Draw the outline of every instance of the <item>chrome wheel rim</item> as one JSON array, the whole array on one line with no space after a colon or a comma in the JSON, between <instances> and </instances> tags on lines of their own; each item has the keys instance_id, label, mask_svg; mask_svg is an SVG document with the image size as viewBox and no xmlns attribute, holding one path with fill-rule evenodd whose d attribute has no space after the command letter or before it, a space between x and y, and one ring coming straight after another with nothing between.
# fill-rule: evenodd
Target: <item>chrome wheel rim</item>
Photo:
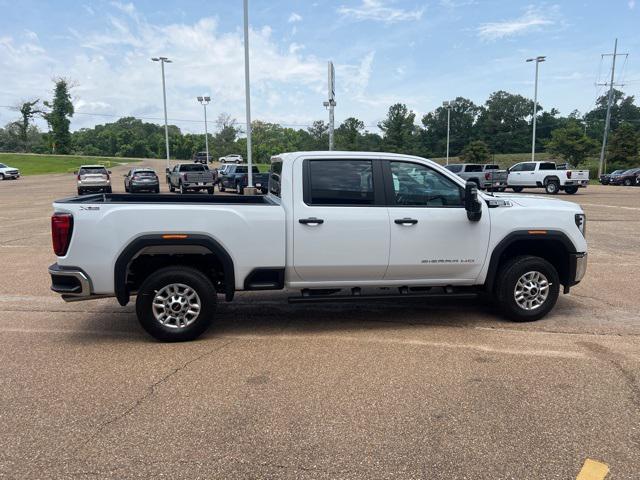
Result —
<instances>
[{"instance_id":1,"label":"chrome wheel rim","mask_svg":"<svg viewBox=\"0 0 640 480\"><path fill-rule=\"evenodd\" d=\"M534 310L540 308L545 302L549 294L549 289L551 285L545 275L537 271L531 271L522 275L518 280L514 289L514 298L519 307L528 311Z\"/></svg>"},{"instance_id":2,"label":"chrome wheel rim","mask_svg":"<svg viewBox=\"0 0 640 480\"><path fill-rule=\"evenodd\" d=\"M187 285L179 283L175 283L167 285L161 289L156 291L152 304L152 308L155 319L162 325L166 327L179 329L184 328L192 324L198 317L202 307L199 296L195 290Z\"/></svg>"}]
</instances>

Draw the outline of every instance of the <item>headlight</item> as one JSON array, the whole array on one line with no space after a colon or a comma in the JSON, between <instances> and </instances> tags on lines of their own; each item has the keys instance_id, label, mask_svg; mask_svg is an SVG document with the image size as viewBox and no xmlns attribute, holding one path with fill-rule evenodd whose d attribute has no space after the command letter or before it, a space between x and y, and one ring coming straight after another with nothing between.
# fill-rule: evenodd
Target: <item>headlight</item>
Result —
<instances>
[{"instance_id":1,"label":"headlight","mask_svg":"<svg viewBox=\"0 0 640 480\"><path fill-rule=\"evenodd\" d=\"M585 236L586 230L586 216L583 212L582 214L575 214L575 221L576 225L582 234L584 236Z\"/></svg>"}]
</instances>

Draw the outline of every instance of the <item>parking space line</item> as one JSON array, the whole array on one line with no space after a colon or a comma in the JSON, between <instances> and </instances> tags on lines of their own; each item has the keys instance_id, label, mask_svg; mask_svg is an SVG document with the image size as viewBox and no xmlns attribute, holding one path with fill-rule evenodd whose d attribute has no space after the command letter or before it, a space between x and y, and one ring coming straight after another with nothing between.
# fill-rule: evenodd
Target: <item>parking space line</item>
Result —
<instances>
[{"instance_id":1,"label":"parking space line","mask_svg":"<svg viewBox=\"0 0 640 480\"><path fill-rule=\"evenodd\" d=\"M603 204L598 204L580 203L581 206L601 207L608 208L623 209L640 211L640 208L636 207L618 206L609 205Z\"/></svg>"},{"instance_id":2,"label":"parking space line","mask_svg":"<svg viewBox=\"0 0 640 480\"><path fill-rule=\"evenodd\" d=\"M609 472L609 468L606 464L590 459L586 459L583 466L581 470L575 480L604 480Z\"/></svg>"}]
</instances>

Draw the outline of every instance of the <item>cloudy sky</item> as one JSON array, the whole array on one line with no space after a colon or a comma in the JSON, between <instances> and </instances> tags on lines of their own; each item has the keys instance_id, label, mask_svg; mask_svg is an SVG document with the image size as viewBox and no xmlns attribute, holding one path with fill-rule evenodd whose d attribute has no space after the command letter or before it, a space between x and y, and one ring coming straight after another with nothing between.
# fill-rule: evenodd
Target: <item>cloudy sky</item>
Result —
<instances>
[{"instance_id":1,"label":"cloudy sky","mask_svg":"<svg viewBox=\"0 0 640 480\"><path fill-rule=\"evenodd\" d=\"M541 65L539 99L543 107L557 106L564 115L574 109L589 110L601 88L594 87L595 81L605 81L610 63L599 56L612 50L617 35L621 51L630 53L627 63L621 58L619 72L627 93L640 95L640 1L630 0L539 2L522 2L515 0L250 0L252 117L302 128L314 120L328 117L321 102L326 98L326 60L333 60L336 66L336 121L355 115L374 129L391 103L404 102L420 116L459 94L482 104L490 92L500 89L533 97L534 66L524 60L534 55L547 55L548 61ZM17 118L8 107L28 98L51 98L52 78L62 76L71 79L77 114L72 121L73 130L111 121L128 114L160 123L162 108L160 66L149 59L162 54L175 61L166 67L169 120L189 132L202 131L202 111L194 97L208 93L214 98L208 114L213 119L220 112L228 112L240 120L244 120L244 84L241 0L135 0L131 2L102 0L70 1L0 0L0 125Z\"/></svg>"}]
</instances>

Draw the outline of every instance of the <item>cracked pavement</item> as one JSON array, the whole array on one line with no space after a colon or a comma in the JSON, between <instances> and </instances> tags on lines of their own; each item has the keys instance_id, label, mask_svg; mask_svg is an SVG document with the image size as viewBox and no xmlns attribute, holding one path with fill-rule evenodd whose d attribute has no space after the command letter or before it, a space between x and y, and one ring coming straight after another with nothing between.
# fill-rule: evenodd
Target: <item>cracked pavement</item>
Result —
<instances>
[{"instance_id":1,"label":"cracked pavement","mask_svg":"<svg viewBox=\"0 0 640 480\"><path fill-rule=\"evenodd\" d=\"M132 305L122 308L112 299L66 304L50 291L46 267L55 260L50 247L49 222L51 200L73 194L74 176L50 175L0 182L0 253L2 260L0 294L0 478L343 478L518 479L575 478L587 457L609 464L612 479L638 479L640 450L640 188L590 186L585 193L557 197L583 204L588 216L589 266L585 281L562 298L550 316L532 324L514 324L501 319L491 307L475 301L426 303L420 300L351 304L287 305L285 293L240 293L232 304L220 303L214 327L196 343L163 344L150 340L138 326ZM118 189L124 167L113 169ZM147 162L161 173L163 162Z\"/></svg>"}]
</instances>

